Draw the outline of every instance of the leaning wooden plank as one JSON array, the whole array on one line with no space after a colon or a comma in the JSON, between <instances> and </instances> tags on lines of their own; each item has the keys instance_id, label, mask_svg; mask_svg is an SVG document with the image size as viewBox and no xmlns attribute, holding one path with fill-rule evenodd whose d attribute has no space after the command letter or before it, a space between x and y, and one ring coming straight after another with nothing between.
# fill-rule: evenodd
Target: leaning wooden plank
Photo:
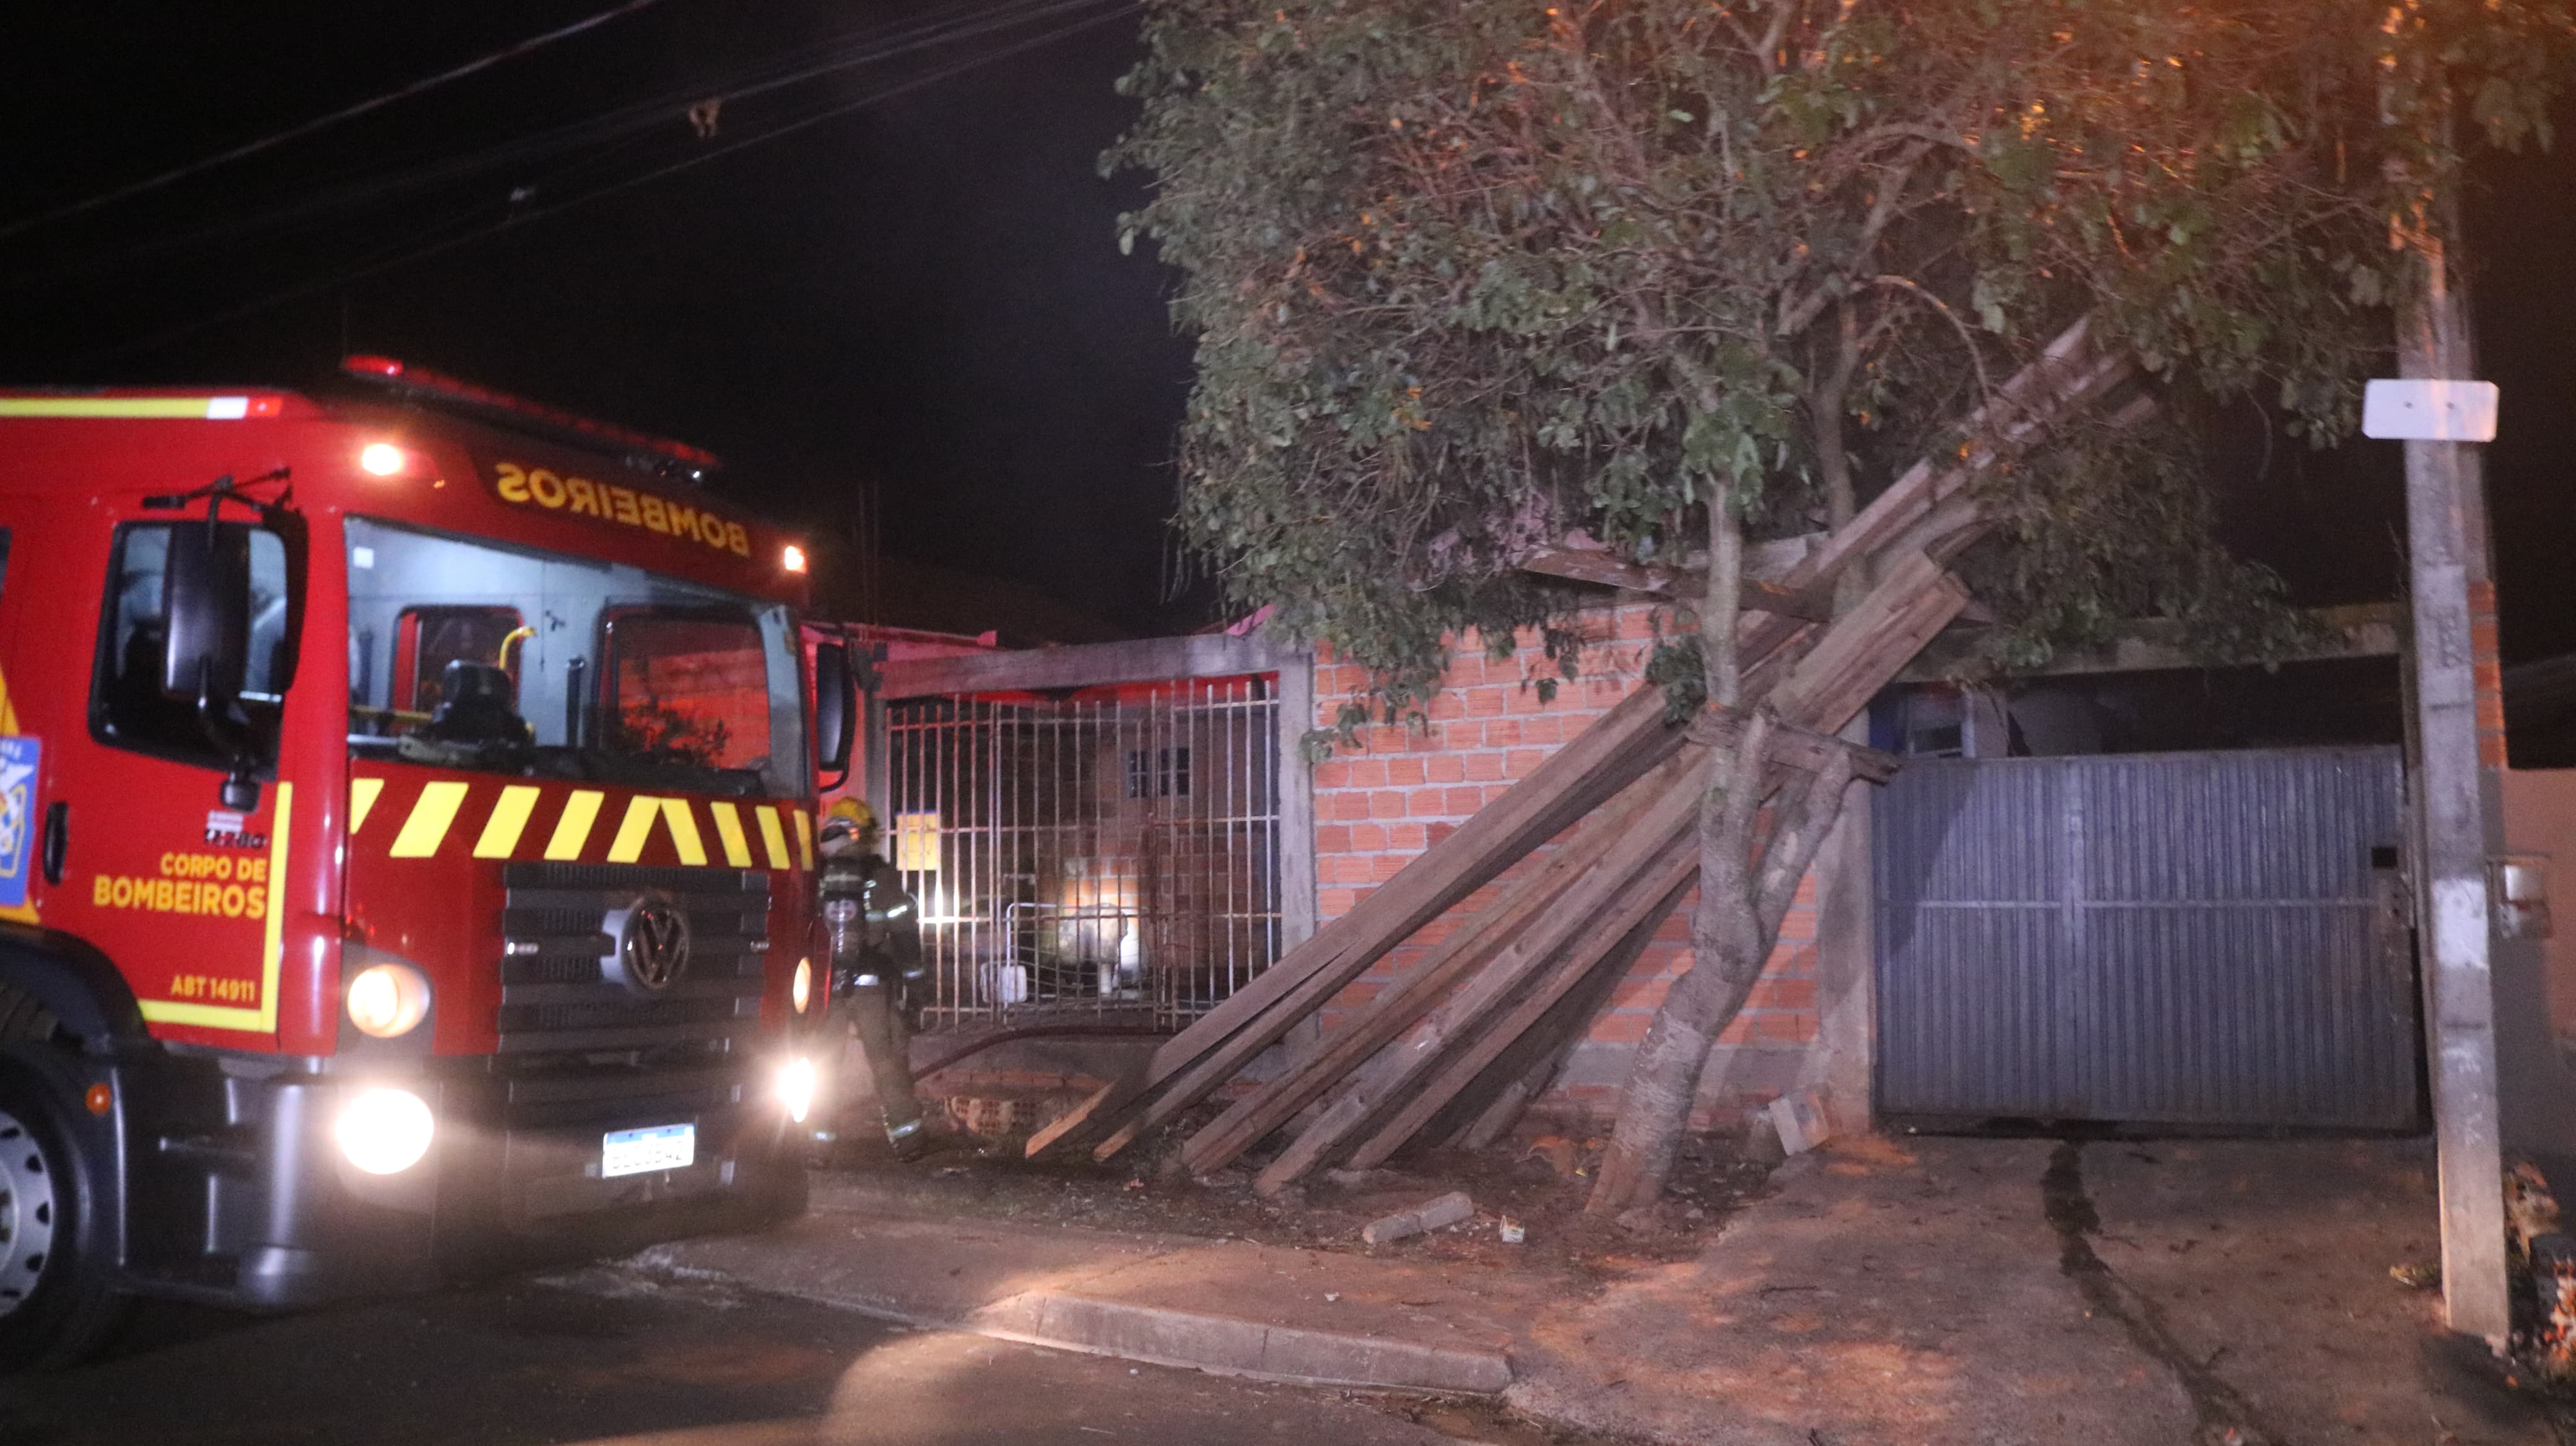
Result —
<instances>
[{"instance_id":1,"label":"leaning wooden plank","mask_svg":"<svg viewBox=\"0 0 2576 1446\"><path fill-rule=\"evenodd\" d=\"M1688 761L1677 755L1631 786L1583 824L1583 828L1485 910L1461 922L1457 930L1354 1014L1353 1018L1313 1050L1236 1103L1187 1142L1181 1159L1195 1174L1214 1170L1283 1124L1429 1009L1459 975L1485 962L1531 916L1561 895L1585 866L1604 853L1649 806L1673 787Z\"/></svg>"},{"instance_id":2,"label":"leaning wooden plank","mask_svg":"<svg viewBox=\"0 0 2576 1446\"><path fill-rule=\"evenodd\" d=\"M1647 874L1631 881L1591 934L1498 1018L1458 1044L1426 1078L1419 1078L1398 1098L1396 1109L1348 1156L1354 1168L1374 1168L1395 1153L1583 979L1603 957L1637 929L1658 926L1697 882L1699 842L1694 832L1675 841Z\"/></svg>"},{"instance_id":3,"label":"leaning wooden plank","mask_svg":"<svg viewBox=\"0 0 2576 1446\"><path fill-rule=\"evenodd\" d=\"M1911 552L1890 560L1873 588L1849 614L1825 633L1765 700L1781 720L1814 733L1836 733L1953 618L1969 599L1967 589L1921 552Z\"/></svg>"},{"instance_id":4,"label":"leaning wooden plank","mask_svg":"<svg viewBox=\"0 0 2576 1446\"><path fill-rule=\"evenodd\" d=\"M1509 1133L1534 1099L1543 1095L1567 1064L1571 1051L1581 1042L1592 1021L1661 930L1670 911L1649 917L1621 939L1584 979L1555 1003L1536 1025L1515 1042L1427 1126L1426 1138L1442 1139L1454 1123L1455 1143L1472 1150L1486 1149Z\"/></svg>"},{"instance_id":5,"label":"leaning wooden plank","mask_svg":"<svg viewBox=\"0 0 2576 1446\"><path fill-rule=\"evenodd\" d=\"M1346 1079L1323 1113L1256 1180L1256 1188L1274 1189L1326 1161L1346 1138L1400 1098L1459 1039L1479 1029L1526 980L1547 967L1578 939L1596 938L1607 949L1626 929L1602 927L1601 919L1642 876L1664 867L1693 832L1715 760L1706 750L1694 749L1691 769L1612 848L1593 863L1559 901L1409 1031Z\"/></svg>"},{"instance_id":6,"label":"leaning wooden plank","mask_svg":"<svg viewBox=\"0 0 2576 1446\"><path fill-rule=\"evenodd\" d=\"M1633 694L1512 787L1366 897L1336 924L1354 921L1335 952L1302 961L1291 980L1262 991L1261 1007L1231 1011L1224 1005L1157 1051L1150 1065L1144 1107L1092 1151L1104 1161L1221 1085L1405 938L1499 874L1544 841L1580 820L1681 747L1681 729L1664 724L1661 690L1645 689ZM1277 966L1254 979L1253 986L1267 985L1280 972Z\"/></svg>"},{"instance_id":7,"label":"leaning wooden plank","mask_svg":"<svg viewBox=\"0 0 2576 1446\"><path fill-rule=\"evenodd\" d=\"M1648 688L1632 695L1587 727L1525 777L1373 891L1158 1049L1140 1074L1098 1093L1058 1121L1046 1145L1082 1136L1114 1120L1124 1109L1187 1070L1194 1081L1210 1072L1192 1069L1216 1054L1230 1060L1207 1086L1223 1081L1386 951L1665 759L1681 745L1680 730L1664 724L1661 690ZM1159 1120L1195 1101L1196 1093L1158 1115ZM1257 1044L1243 1039L1248 1025L1260 1036ZM1285 998L1287 1012L1273 1010Z\"/></svg>"},{"instance_id":8,"label":"leaning wooden plank","mask_svg":"<svg viewBox=\"0 0 2576 1446\"><path fill-rule=\"evenodd\" d=\"M2133 372L2126 358L2097 358L2087 344L2088 323L2081 318L2049 343L2040 356L1997 388L1995 398L1970 414L1960 429L1972 439L1968 456L1946 464L1918 461L1778 581L1792 589L1827 583L1856 558L1875 552L1930 507L1959 489L2000 456L2021 449Z\"/></svg>"},{"instance_id":9,"label":"leaning wooden plank","mask_svg":"<svg viewBox=\"0 0 2576 1446\"><path fill-rule=\"evenodd\" d=\"M1818 771L1837 755L1850 753L1855 775L1879 784L1890 780L1901 768L1903 760L1897 755L1851 743L1835 735L1819 733L1790 724L1774 722L1769 745L1773 761L1809 772ZM1742 713L1712 703L1687 725L1690 741L1721 750L1732 747L1743 725Z\"/></svg>"}]
</instances>

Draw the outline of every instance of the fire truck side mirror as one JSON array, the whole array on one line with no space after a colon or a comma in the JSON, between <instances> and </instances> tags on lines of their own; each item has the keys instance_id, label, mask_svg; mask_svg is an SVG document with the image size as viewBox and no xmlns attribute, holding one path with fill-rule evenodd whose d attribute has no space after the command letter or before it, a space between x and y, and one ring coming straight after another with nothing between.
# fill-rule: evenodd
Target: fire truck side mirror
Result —
<instances>
[{"instance_id":1,"label":"fire truck side mirror","mask_svg":"<svg viewBox=\"0 0 2576 1446\"><path fill-rule=\"evenodd\" d=\"M161 691L169 699L226 708L237 698L245 682L250 644L251 544L247 525L191 521L171 527L162 599L167 632Z\"/></svg>"},{"instance_id":2,"label":"fire truck side mirror","mask_svg":"<svg viewBox=\"0 0 2576 1446\"><path fill-rule=\"evenodd\" d=\"M847 777L855 738L859 702L846 644L827 642L816 646L813 671L815 694L814 709L818 772L836 776L822 787L837 787Z\"/></svg>"}]
</instances>

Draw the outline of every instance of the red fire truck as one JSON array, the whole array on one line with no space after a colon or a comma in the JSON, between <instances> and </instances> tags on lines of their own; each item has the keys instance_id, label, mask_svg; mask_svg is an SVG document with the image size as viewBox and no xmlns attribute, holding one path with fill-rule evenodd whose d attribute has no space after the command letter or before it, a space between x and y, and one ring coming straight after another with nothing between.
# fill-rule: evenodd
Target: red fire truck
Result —
<instances>
[{"instance_id":1,"label":"red fire truck","mask_svg":"<svg viewBox=\"0 0 2576 1446\"><path fill-rule=\"evenodd\" d=\"M802 1209L802 1143L828 1001L812 929L816 782L846 769L855 710L846 653L799 648L805 560L799 545L698 485L715 458L380 359L356 358L340 392L138 389L0 393L0 1365L66 1360L92 1345L137 1294L273 1309L410 1289L505 1262L627 1248L695 1230L763 1222Z\"/></svg>"}]
</instances>

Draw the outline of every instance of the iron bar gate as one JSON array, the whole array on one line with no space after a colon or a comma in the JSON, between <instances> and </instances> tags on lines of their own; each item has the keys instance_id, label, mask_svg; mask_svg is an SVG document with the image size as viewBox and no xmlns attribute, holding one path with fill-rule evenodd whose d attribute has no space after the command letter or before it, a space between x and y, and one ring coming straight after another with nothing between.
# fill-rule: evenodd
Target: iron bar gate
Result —
<instances>
[{"instance_id":1,"label":"iron bar gate","mask_svg":"<svg viewBox=\"0 0 2576 1446\"><path fill-rule=\"evenodd\" d=\"M1912 760L1876 801L1878 1107L1889 1115L2111 1120L2218 1126L2404 1129L2420 1125L2416 985L2398 865L2404 835L2400 754L2392 747L2000 760Z\"/></svg>"},{"instance_id":2,"label":"iron bar gate","mask_svg":"<svg viewBox=\"0 0 2576 1446\"><path fill-rule=\"evenodd\" d=\"M940 695L889 702L886 729L889 852L922 907L923 941L935 982L926 1030L1065 1019L1177 1031L1269 965L1281 950L1278 692L1266 676L1132 685L1065 700Z\"/></svg>"}]
</instances>

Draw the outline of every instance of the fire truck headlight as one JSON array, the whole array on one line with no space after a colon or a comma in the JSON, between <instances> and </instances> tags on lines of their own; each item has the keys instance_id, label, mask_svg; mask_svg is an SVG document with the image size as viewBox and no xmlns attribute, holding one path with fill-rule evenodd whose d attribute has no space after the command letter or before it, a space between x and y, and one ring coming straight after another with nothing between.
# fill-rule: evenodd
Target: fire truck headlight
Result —
<instances>
[{"instance_id":1,"label":"fire truck headlight","mask_svg":"<svg viewBox=\"0 0 2576 1446\"><path fill-rule=\"evenodd\" d=\"M418 970L403 964L375 963L361 970L351 979L346 992L346 1009L353 1025L364 1034L377 1038L394 1038L418 1027L429 1009L431 994L429 982Z\"/></svg>"},{"instance_id":2,"label":"fire truck headlight","mask_svg":"<svg viewBox=\"0 0 2576 1446\"><path fill-rule=\"evenodd\" d=\"M434 1119L426 1102L406 1089L379 1086L361 1089L342 1107L334 1126L334 1139L352 1166L373 1175L392 1175L411 1168L427 1154L434 1132Z\"/></svg>"},{"instance_id":3,"label":"fire truck headlight","mask_svg":"<svg viewBox=\"0 0 2576 1446\"><path fill-rule=\"evenodd\" d=\"M813 970L810 958L799 958L791 983L791 1002L796 1013L801 1014L808 1012L813 997Z\"/></svg>"},{"instance_id":4,"label":"fire truck headlight","mask_svg":"<svg viewBox=\"0 0 2576 1446\"><path fill-rule=\"evenodd\" d=\"M375 442L364 446L359 455L359 466L364 472L377 477L391 477L402 471L408 462L402 447L386 442Z\"/></svg>"},{"instance_id":5,"label":"fire truck headlight","mask_svg":"<svg viewBox=\"0 0 2576 1446\"><path fill-rule=\"evenodd\" d=\"M802 1124L811 1112L817 1092L817 1074L811 1060L801 1056L789 1060L781 1069L778 1082L779 1097L791 1121Z\"/></svg>"}]
</instances>

